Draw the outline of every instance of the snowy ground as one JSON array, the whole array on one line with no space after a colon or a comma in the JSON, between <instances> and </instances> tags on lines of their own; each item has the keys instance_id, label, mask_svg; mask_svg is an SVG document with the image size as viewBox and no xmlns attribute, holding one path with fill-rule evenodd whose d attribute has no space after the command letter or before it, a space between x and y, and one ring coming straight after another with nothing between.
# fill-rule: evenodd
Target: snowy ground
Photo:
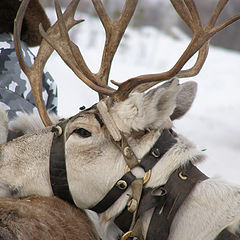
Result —
<instances>
[{"instance_id":1,"label":"snowy ground","mask_svg":"<svg viewBox=\"0 0 240 240\"><path fill-rule=\"evenodd\" d=\"M189 113L181 119L175 122L175 128L176 132L183 134L199 146L200 149L207 149L206 153L208 157L199 167L209 176L214 177L219 177L231 182L240 184L240 93L240 53L229 51L214 47L211 47L208 58L200 74L192 79L197 82L199 87L196 99ZM160 72L168 69L174 64L189 42L189 39L180 34L180 39L172 38L161 32L150 27L146 27L138 30L128 29L120 48L118 51L113 63L110 79L118 81L123 81L131 77L146 73ZM57 82L59 94L59 114L65 117L67 117L77 113L80 106L90 106L97 101L97 95L80 82L55 53L48 62L46 68L52 75ZM86 21L77 28L80 34L72 33L73 40L78 44L90 68L95 72L97 71L100 63L100 56L104 42L104 32L99 22L94 19L84 16Z\"/></svg>"}]
</instances>

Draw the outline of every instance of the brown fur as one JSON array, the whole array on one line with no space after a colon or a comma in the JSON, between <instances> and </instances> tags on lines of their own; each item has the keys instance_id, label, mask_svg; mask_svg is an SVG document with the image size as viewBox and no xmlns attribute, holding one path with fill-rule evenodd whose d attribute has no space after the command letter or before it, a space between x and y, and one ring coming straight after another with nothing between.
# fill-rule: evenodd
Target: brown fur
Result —
<instances>
[{"instance_id":1,"label":"brown fur","mask_svg":"<svg viewBox=\"0 0 240 240\"><path fill-rule=\"evenodd\" d=\"M38 0L30 0L30 2L24 18L21 36L21 40L25 41L29 46L36 46L40 44L42 38L39 32L38 27L39 29L39 24L42 23L44 29L46 30L50 27L50 23L45 13ZM19 7L21 2L18 1L20 0L0 0L0 33L13 33L14 21L15 18Z\"/></svg>"},{"instance_id":2,"label":"brown fur","mask_svg":"<svg viewBox=\"0 0 240 240\"><path fill-rule=\"evenodd\" d=\"M0 198L0 239L5 239L13 240L21 239L28 240L37 239L60 240L94 240L99 238L90 220L83 211L55 197L50 197L33 196L22 199Z\"/></svg>"}]
</instances>

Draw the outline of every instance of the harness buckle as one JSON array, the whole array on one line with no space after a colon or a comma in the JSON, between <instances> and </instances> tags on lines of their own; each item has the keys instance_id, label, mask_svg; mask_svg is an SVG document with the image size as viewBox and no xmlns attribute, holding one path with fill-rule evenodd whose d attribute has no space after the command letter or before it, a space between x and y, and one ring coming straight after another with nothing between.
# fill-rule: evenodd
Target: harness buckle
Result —
<instances>
[{"instance_id":1,"label":"harness buckle","mask_svg":"<svg viewBox=\"0 0 240 240\"><path fill-rule=\"evenodd\" d=\"M120 240L127 240L131 235L133 231L129 231L127 232L122 236Z\"/></svg>"}]
</instances>

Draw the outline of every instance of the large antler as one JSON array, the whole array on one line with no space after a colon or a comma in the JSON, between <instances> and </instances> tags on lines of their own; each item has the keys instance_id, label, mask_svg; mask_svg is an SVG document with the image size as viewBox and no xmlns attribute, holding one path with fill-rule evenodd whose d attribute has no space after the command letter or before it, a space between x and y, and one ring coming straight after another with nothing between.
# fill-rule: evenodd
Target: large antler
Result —
<instances>
[{"instance_id":1,"label":"large antler","mask_svg":"<svg viewBox=\"0 0 240 240\"><path fill-rule=\"evenodd\" d=\"M42 96L42 75L43 69L47 60L53 51L54 50L44 39L42 42L38 52L37 56L33 65L31 66L27 66L24 60L21 48L21 42L20 40L22 23L24 15L30 0L23 0L23 1L18 11L14 24L14 39L17 57L18 57L19 63L22 69L27 76L30 82L32 89L35 103L40 115L43 122L46 127L52 124L48 116ZM66 27L68 30L80 22L82 20L76 21L74 18L74 14L76 10L78 4L80 0L73 0L69 5L64 14L63 17L66 24ZM56 22L48 31L48 33L58 39L60 36L58 29L58 25Z\"/></svg>"},{"instance_id":2,"label":"large antler","mask_svg":"<svg viewBox=\"0 0 240 240\"><path fill-rule=\"evenodd\" d=\"M132 17L136 7L138 0L126 0L124 7L119 18L113 21L107 14L101 0L92 0L93 4L106 32L106 39L100 68L97 74L91 72L86 63L78 47L69 39L68 30L82 20L74 21L74 16L79 0L73 0L69 5L63 15L57 1L55 0L55 4L58 20L46 33L40 25L40 32L44 39L42 42L36 61L32 67L27 67L23 60L20 44L20 32L22 19L29 0L24 0L18 14L15 23L15 37L17 53L21 67L28 77L31 83L36 104L45 125L51 125L50 121L44 109L44 104L42 100L41 87L41 73L46 61L54 49L58 52L61 57L65 62L81 80L94 90L99 93L100 98L107 96L112 96L115 101L121 101L127 98L130 92L134 90L143 91L162 81L168 80L174 77L188 77L196 75L202 67L208 54L209 44L210 39L219 31L236 21L240 18L240 14L233 17L219 25L215 26L217 19L229 0L220 0L207 25L203 27L197 9L193 0L170 0L179 15L193 32L193 38L184 52L173 67L168 71L163 73L143 75L132 78L122 83L111 82L118 86L118 91L108 86L108 81L112 60L128 24ZM182 70L186 62L198 51L198 57L193 67L186 70Z\"/></svg>"},{"instance_id":3,"label":"large antler","mask_svg":"<svg viewBox=\"0 0 240 240\"><path fill-rule=\"evenodd\" d=\"M107 14L105 8L100 0L92 0L93 4L100 19L104 27L106 34L105 46L104 49L100 68L97 74L92 73L85 62L79 49L69 38L68 34L66 30L65 22L62 15L58 2L55 0L56 12L57 12L59 29L62 37L56 41L48 34L41 28L40 30L41 34L46 41L58 52L61 57L65 62L82 81L86 83L89 87L98 92L101 98L105 95L110 96L116 91L108 86L108 79L112 61L119 44L127 26L133 14L137 4L137 0L126 0L125 5L122 12L120 17L116 20L112 20Z\"/></svg>"},{"instance_id":4,"label":"large antler","mask_svg":"<svg viewBox=\"0 0 240 240\"><path fill-rule=\"evenodd\" d=\"M114 96L115 101L121 101L127 98L130 92L138 86L138 90L143 91L158 83L162 81L168 80L174 77L188 77L196 75L200 70L204 63L207 56L209 45L209 41L215 34L234 22L240 19L240 14L233 17L219 25L215 27L216 22L219 16L223 9L227 5L228 0L220 0L217 5L207 25L203 27L195 4L193 0L171 0L172 3L176 10L179 15L192 31L193 33L193 38L184 52L173 67L168 71L156 74L152 74L142 75L132 78L122 83L117 83L113 81L114 84L118 85L118 89ZM186 63L197 51L199 51L199 55L197 60L194 66L190 69L186 70L182 70L182 69Z\"/></svg>"},{"instance_id":5,"label":"large antler","mask_svg":"<svg viewBox=\"0 0 240 240\"><path fill-rule=\"evenodd\" d=\"M99 93L100 98L113 95L115 90L107 85L112 61L126 28L135 10L138 0L126 0L123 10L119 18L115 20L113 20L108 16L104 7L100 0L92 0L93 4L106 32L106 39L100 68L97 74L92 73L88 67L78 47L69 39L68 30L82 20L75 21L74 16L79 0L73 0L69 5L63 15L57 0L55 0L55 6L58 19L57 21L46 33L40 24L39 31L44 39L41 44L38 54L33 66L30 67L25 64L22 54L20 40L20 35L23 18L28 4L30 0L23 0L18 12L15 22L14 31L16 50L20 65L30 81L34 97L35 102L43 122L44 122L45 126L51 125L51 122L47 114L42 97L41 88L42 90L42 71L47 60L51 53L55 49L64 61L80 79L92 89Z\"/></svg>"}]
</instances>

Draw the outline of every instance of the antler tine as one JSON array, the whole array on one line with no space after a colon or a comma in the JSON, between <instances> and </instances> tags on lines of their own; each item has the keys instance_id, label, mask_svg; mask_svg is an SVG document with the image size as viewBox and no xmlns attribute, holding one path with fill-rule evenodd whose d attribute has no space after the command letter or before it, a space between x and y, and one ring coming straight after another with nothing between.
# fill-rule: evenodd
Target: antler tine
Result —
<instances>
[{"instance_id":1,"label":"antler tine","mask_svg":"<svg viewBox=\"0 0 240 240\"><path fill-rule=\"evenodd\" d=\"M183 78L196 76L200 71L203 65L204 64L208 54L209 50L210 40L208 40L207 43L204 44L199 51L198 57L196 62L192 68L186 70L182 70L175 76L178 78Z\"/></svg>"},{"instance_id":2,"label":"antler tine","mask_svg":"<svg viewBox=\"0 0 240 240\"><path fill-rule=\"evenodd\" d=\"M193 23L193 27L192 31L195 32L199 31L202 27L202 25L200 17L197 9L195 4L193 0L184 0L184 2L186 5L192 17ZM172 5L175 1L176 3L176 0L172 0Z\"/></svg>"},{"instance_id":3,"label":"antler tine","mask_svg":"<svg viewBox=\"0 0 240 240\"><path fill-rule=\"evenodd\" d=\"M26 9L30 0L23 0L23 1L18 11L14 24L14 39L17 57L18 57L19 63L22 69L27 76L30 82L32 89L35 103L38 110L41 118L45 126L53 125L47 114L44 102L42 98L42 71L44 67L47 60L52 53L54 49L44 40L42 40L37 56L34 63L31 67L26 65L23 56L21 48L20 37L22 23ZM66 23L67 29L69 29L75 25L79 22L74 19L74 14L76 10L76 6L77 6L80 0L73 0L68 6L65 11L63 16ZM58 25L54 24L48 31L49 34L58 35Z\"/></svg>"},{"instance_id":4,"label":"antler tine","mask_svg":"<svg viewBox=\"0 0 240 240\"><path fill-rule=\"evenodd\" d=\"M182 19L188 26L192 31L194 29L193 20L191 14L183 1L170 0L175 9L178 14Z\"/></svg>"},{"instance_id":5,"label":"antler tine","mask_svg":"<svg viewBox=\"0 0 240 240\"><path fill-rule=\"evenodd\" d=\"M65 22L59 5L57 0L55 0L55 6L57 14L58 19L57 23L59 28L60 35L53 35L47 34L41 26L40 27L40 33L44 39L45 40L47 41L50 46L56 50L63 60L82 81L91 88L96 91L102 94L109 95L113 95L111 94L115 91L114 90L107 86L106 86L100 82L96 79L93 80L88 78L82 71L79 66L78 63L82 65L84 64L87 67L84 61L80 63L80 61L76 62L77 56L81 56L81 54L78 48L69 38L69 36L67 32L67 27L65 26ZM77 21L82 23L82 20Z\"/></svg>"},{"instance_id":6,"label":"antler tine","mask_svg":"<svg viewBox=\"0 0 240 240\"><path fill-rule=\"evenodd\" d=\"M175 0L171 0L172 3L175 9L179 15L192 31L194 34L195 29L200 29L198 28L202 26L200 17L194 4L193 3L186 5L183 1ZM175 76L179 78L192 77L198 74L200 71L206 59L208 54L210 41L207 41L200 49L198 52L198 57L194 65L194 66L189 69L185 70L182 70ZM134 89L134 91L143 92L159 83L160 82L151 82L149 83L141 84ZM115 81L114 84L118 85ZM189 6L191 7L186 7Z\"/></svg>"},{"instance_id":7,"label":"antler tine","mask_svg":"<svg viewBox=\"0 0 240 240\"><path fill-rule=\"evenodd\" d=\"M217 5L213 14L212 15L210 20L209 21L208 25L211 27L213 27L215 25L218 18L224 8L228 2L230 0L220 0Z\"/></svg>"},{"instance_id":8,"label":"antler tine","mask_svg":"<svg viewBox=\"0 0 240 240\"><path fill-rule=\"evenodd\" d=\"M200 19L198 15L197 10L195 4L192 0L183 0L190 13L194 23L192 26L189 22L189 15L185 15L188 16L183 19L190 27L193 31L193 37L191 41L186 49L180 57L174 66L168 71L156 74L152 74L142 75L129 79L121 84L117 84L119 87L114 96L114 101L121 101L127 98L130 92L134 89L141 84L146 83L154 82L158 83L163 81L168 80L176 76L190 77L193 73L197 73L200 69L194 69L198 67L201 68L206 58L208 49L208 42L217 32L221 30L227 26L240 19L240 14L233 17L226 21L220 25L215 27L213 25L216 21L220 13L225 5L226 5L224 0L220 0L210 19L209 23L204 27L202 27ZM200 51L201 54L196 63L194 68L185 71L181 71L186 62L198 51L202 48L203 50ZM176 7L176 0L171 1ZM185 7L184 9L185 13L186 11ZM178 15L182 16L182 13Z\"/></svg>"},{"instance_id":9,"label":"antler tine","mask_svg":"<svg viewBox=\"0 0 240 240\"><path fill-rule=\"evenodd\" d=\"M59 19L58 24L60 32L60 35L65 42L66 45L70 45L69 50L70 55L68 57L70 56L70 59L73 59L75 66L77 62L77 64L79 69L82 73L84 75L93 82L103 87L109 88L110 87L106 86L96 79L94 75L90 70L85 62L81 53L78 47L71 41L70 40L67 31L64 17L62 15L61 9L59 4L58 1L54 0L55 4L55 7L58 18ZM76 10L77 6L76 1L73 1L69 4L72 5ZM76 20L77 24L85 20ZM71 17L74 17L74 13L73 16ZM46 34L43 35L46 36Z\"/></svg>"},{"instance_id":10,"label":"antler tine","mask_svg":"<svg viewBox=\"0 0 240 240\"><path fill-rule=\"evenodd\" d=\"M29 2L31 0L24 0L21 5L18 11L16 18L14 22L14 41L16 50L16 54L18 58L20 66L29 79L32 89L35 103L40 115L43 122L45 126L47 126L51 125L51 120L50 120L46 111L44 102L42 96L42 71L41 67L39 63L34 65L31 67L27 66L24 60L21 48L21 40L20 40L22 24L23 18Z\"/></svg>"},{"instance_id":11,"label":"antler tine","mask_svg":"<svg viewBox=\"0 0 240 240\"><path fill-rule=\"evenodd\" d=\"M203 45L203 46L199 51L198 57L196 62L192 68L186 70L182 70L175 76L178 78L183 78L196 76L200 71L207 57L209 49L209 45L210 41L207 42L207 43ZM154 86L160 82L151 82L149 83L144 83L137 86L134 90L134 91L143 92ZM117 85L119 86L122 84L120 84L113 82Z\"/></svg>"},{"instance_id":12,"label":"antler tine","mask_svg":"<svg viewBox=\"0 0 240 240\"><path fill-rule=\"evenodd\" d=\"M104 7L101 1L97 0L92 0L93 4L100 19L104 27L106 33L106 37L105 44L102 57L101 64L99 71L96 75L99 80L103 82L107 85L111 66L113 58L121 40L124 33L135 11L138 0L126 0L123 9L119 18L115 20L113 20L108 16Z\"/></svg>"}]
</instances>

